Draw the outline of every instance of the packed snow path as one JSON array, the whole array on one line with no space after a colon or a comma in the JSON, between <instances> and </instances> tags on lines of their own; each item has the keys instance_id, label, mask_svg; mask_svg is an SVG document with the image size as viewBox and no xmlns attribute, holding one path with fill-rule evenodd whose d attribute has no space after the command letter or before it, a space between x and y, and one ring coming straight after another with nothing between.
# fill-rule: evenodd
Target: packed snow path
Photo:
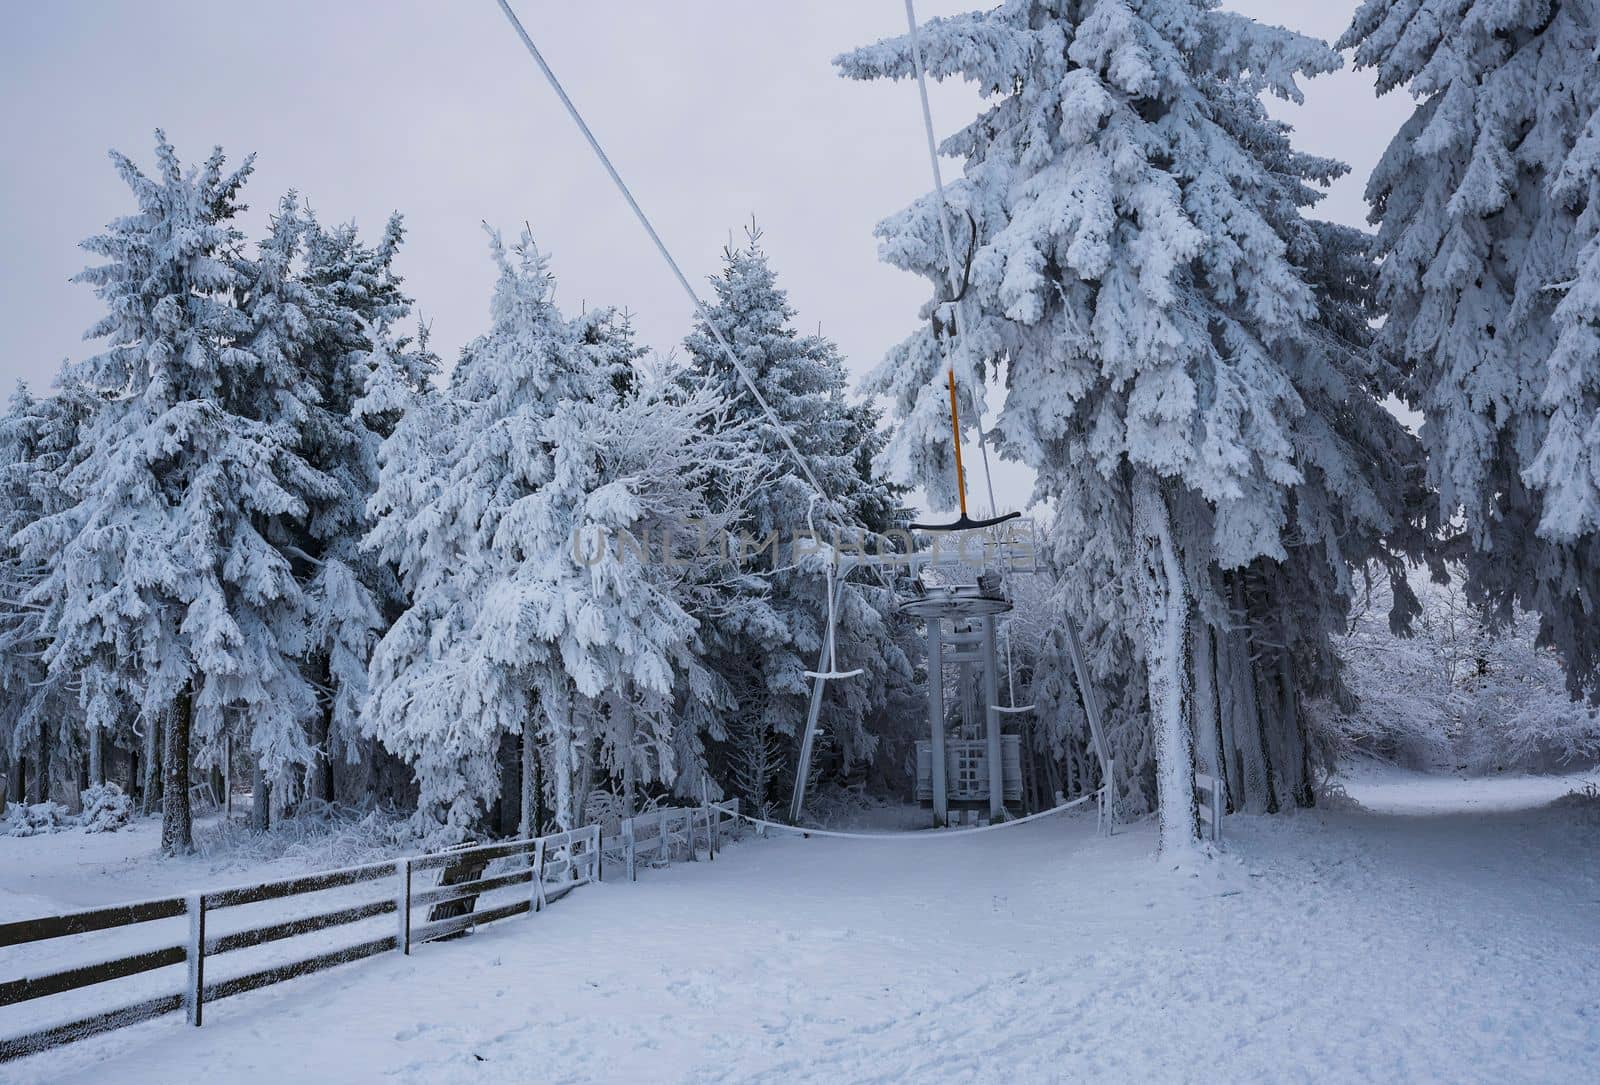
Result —
<instances>
[{"instance_id":1,"label":"packed snow path","mask_svg":"<svg viewBox=\"0 0 1600 1085\"><path fill-rule=\"evenodd\" d=\"M219 1004L199 1031L166 1020L6 1067L19 1082L100 1082L112 1058L120 1085L174 1080L439 1082L638 1080L662 1081L1157 1080L1552 1082L1584 1079L1600 1056L1600 813L1547 802L1571 783L1435 780L1390 773L1351 787L1369 809L1328 809L1287 818L1229 818L1228 856L1193 874L1151 860L1152 831L1137 826L1109 840L1094 836L1092 815L919 847L785 838L735 846L711 862L642 872L638 884L606 882L535 918L502 922L463 941L376 960Z\"/></svg>"}]
</instances>

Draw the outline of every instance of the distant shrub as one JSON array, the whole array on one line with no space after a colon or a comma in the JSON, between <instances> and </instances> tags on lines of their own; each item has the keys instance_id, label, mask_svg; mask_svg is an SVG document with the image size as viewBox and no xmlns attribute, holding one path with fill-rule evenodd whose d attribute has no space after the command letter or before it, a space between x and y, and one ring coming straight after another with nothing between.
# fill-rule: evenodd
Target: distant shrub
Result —
<instances>
[{"instance_id":1,"label":"distant shrub","mask_svg":"<svg viewBox=\"0 0 1600 1085\"><path fill-rule=\"evenodd\" d=\"M1358 609L1348 634L1337 643L1346 682L1357 701L1348 711L1321 704L1307 714L1317 738L1337 754L1366 753L1395 763L1424 768L1449 765L1475 772L1556 770L1600 760L1600 710L1569 697L1560 661L1553 651L1535 644L1536 620L1520 613L1510 623L1494 623L1471 605L1454 584L1414 583L1423 610L1410 636L1396 636L1387 626L1387 589L1377 587Z\"/></svg>"},{"instance_id":2,"label":"distant shrub","mask_svg":"<svg viewBox=\"0 0 1600 1085\"><path fill-rule=\"evenodd\" d=\"M83 811L79 819L85 832L94 833L115 831L127 825L134 817L134 807L131 798L123 792L117 784L108 782L88 788L82 793Z\"/></svg>"},{"instance_id":3,"label":"distant shrub","mask_svg":"<svg viewBox=\"0 0 1600 1085\"><path fill-rule=\"evenodd\" d=\"M10 809L4 822L0 824L0 831L7 835L22 837L58 832L74 827L78 821L64 804L49 801L31 805L18 805Z\"/></svg>"}]
</instances>

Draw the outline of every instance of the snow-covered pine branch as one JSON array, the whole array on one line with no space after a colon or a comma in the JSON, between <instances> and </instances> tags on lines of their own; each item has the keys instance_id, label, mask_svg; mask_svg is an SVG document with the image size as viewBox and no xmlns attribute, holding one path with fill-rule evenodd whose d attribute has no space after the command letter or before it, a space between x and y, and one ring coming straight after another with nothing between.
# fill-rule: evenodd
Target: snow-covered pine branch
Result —
<instances>
[{"instance_id":1,"label":"snow-covered pine branch","mask_svg":"<svg viewBox=\"0 0 1600 1085\"><path fill-rule=\"evenodd\" d=\"M1381 262L1382 346L1406 372L1405 397L1424 417L1422 432L1441 521L1464 514L1466 587L1472 600L1509 623L1519 608L1539 614L1541 641L1553 645L1566 661L1573 690L1600 698L1600 625L1593 620L1592 601L1600 592L1600 427L1600 209L1600 9L1590 0L1556 3L1503 3L1496 0L1366 0L1340 44L1375 74L1380 92L1405 87L1420 101L1369 179L1367 192L1378 234L1374 252Z\"/></svg>"}]
</instances>

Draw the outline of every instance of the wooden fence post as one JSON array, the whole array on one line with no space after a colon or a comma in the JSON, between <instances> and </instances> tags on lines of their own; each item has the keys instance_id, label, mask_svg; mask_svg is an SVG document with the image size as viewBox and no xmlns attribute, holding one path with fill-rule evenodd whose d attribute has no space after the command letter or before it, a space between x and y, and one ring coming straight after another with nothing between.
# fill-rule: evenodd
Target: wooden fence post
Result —
<instances>
[{"instance_id":1,"label":"wooden fence post","mask_svg":"<svg viewBox=\"0 0 1600 1085\"><path fill-rule=\"evenodd\" d=\"M411 926L412 862L409 858L396 862L396 871L400 884L397 888L398 926L397 945L405 955L409 955L411 947Z\"/></svg>"},{"instance_id":2,"label":"wooden fence post","mask_svg":"<svg viewBox=\"0 0 1600 1085\"><path fill-rule=\"evenodd\" d=\"M531 893L532 913L542 911L545 901L542 877L545 841L545 837L536 837L532 866Z\"/></svg>"},{"instance_id":3,"label":"wooden fence post","mask_svg":"<svg viewBox=\"0 0 1600 1085\"><path fill-rule=\"evenodd\" d=\"M205 896L198 893L189 895L186 908L189 919L189 939L187 950L188 981L185 1001L188 1023L198 1028L202 1023L204 980L205 918Z\"/></svg>"},{"instance_id":4,"label":"wooden fence post","mask_svg":"<svg viewBox=\"0 0 1600 1085\"><path fill-rule=\"evenodd\" d=\"M593 846L593 879L598 883L603 882L603 858L602 829L597 823L594 827Z\"/></svg>"}]
</instances>

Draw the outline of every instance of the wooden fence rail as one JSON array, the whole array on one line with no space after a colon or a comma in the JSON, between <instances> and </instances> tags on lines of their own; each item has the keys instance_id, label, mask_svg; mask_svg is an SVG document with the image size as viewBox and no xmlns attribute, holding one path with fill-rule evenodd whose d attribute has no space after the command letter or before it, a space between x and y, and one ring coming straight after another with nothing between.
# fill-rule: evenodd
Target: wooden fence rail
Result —
<instances>
[{"instance_id":1,"label":"wooden fence rail","mask_svg":"<svg viewBox=\"0 0 1600 1085\"><path fill-rule=\"evenodd\" d=\"M739 823L727 809L706 806L665 808L621 822L620 842L604 842L598 825L531 839L476 846L263 883L0 924L0 949L186 917L189 933L184 941L0 983L0 1009L177 965L188 966L181 989L19 1035L0 1038L0 1063L184 1009L190 1025L200 1026L208 1003L389 951L409 953L421 944L459 935L492 921L540 910L579 887L603 880L605 857L621 863L632 881L641 857L658 865L668 863L680 847L693 859L702 830L709 856ZM206 979L207 963L236 952L388 916L397 916L393 932L212 982ZM380 882L383 894L375 899L309 906L310 912L219 934L206 931L217 912L317 893ZM513 899L478 908L482 896L525 885L529 888ZM414 923L414 910L429 908L426 920ZM419 873L431 879L424 887L415 885ZM496 861L511 868L489 872Z\"/></svg>"},{"instance_id":2,"label":"wooden fence rail","mask_svg":"<svg viewBox=\"0 0 1600 1085\"><path fill-rule=\"evenodd\" d=\"M620 834L622 857L629 880L637 880L638 863L645 861L654 866L666 866L681 849L691 861L696 858L698 841L703 828L708 858L714 858L719 839L737 831L742 824L738 817L740 806L737 797L724 803L694 807L665 807L622 821Z\"/></svg>"}]
</instances>

